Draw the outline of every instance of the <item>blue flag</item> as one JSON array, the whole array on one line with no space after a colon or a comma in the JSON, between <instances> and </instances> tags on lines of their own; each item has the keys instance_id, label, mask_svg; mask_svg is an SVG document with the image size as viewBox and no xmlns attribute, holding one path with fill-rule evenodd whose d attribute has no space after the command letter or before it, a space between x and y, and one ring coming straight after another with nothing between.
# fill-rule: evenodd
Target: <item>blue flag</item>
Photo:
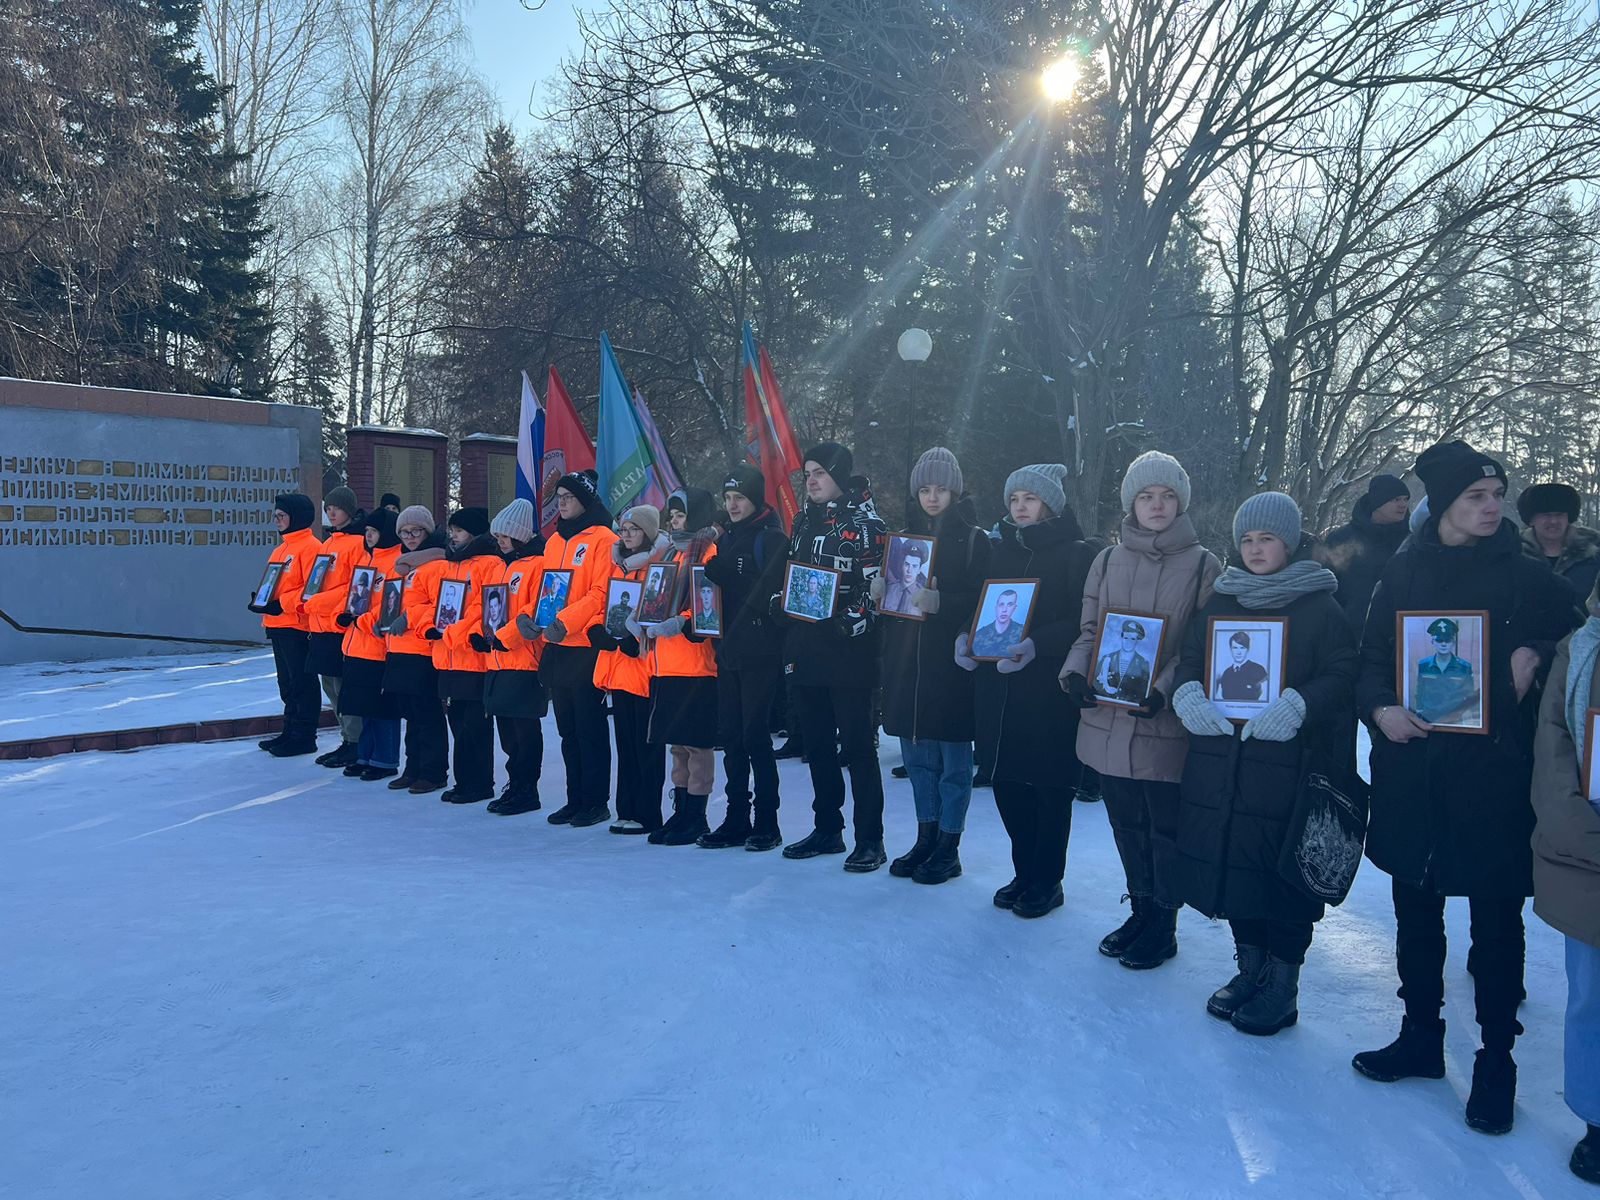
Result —
<instances>
[{"instance_id":1,"label":"blue flag","mask_svg":"<svg viewBox=\"0 0 1600 1200\"><path fill-rule=\"evenodd\" d=\"M655 465L654 455L639 423L628 386L606 332L600 334L600 389L596 465L601 496L612 513L618 515L641 495L649 484L651 468Z\"/></svg>"}]
</instances>

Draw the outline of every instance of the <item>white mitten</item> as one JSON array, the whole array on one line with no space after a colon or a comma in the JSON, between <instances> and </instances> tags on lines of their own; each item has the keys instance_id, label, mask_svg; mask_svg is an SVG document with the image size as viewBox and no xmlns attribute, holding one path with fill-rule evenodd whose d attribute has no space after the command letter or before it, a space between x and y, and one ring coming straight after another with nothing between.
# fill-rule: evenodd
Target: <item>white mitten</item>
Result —
<instances>
[{"instance_id":1,"label":"white mitten","mask_svg":"<svg viewBox=\"0 0 1600 1200\"><path fill-rule=\"evenodd\" d=\"M1280 696L1263 711L1245 724L1241 733L1241 740L1255 739L1273 742L1288 742L1297 735L1305 720L1306 703L1295 689L1285 689Z\"/></svg>"},{"instance_id":2,"label":"white mitten","mask_svg":"<svg viewBox=\"0 0 1600 1200\"><path fill-rule=\"evenodd\" d=\"M1178 688L1173 697L1172 707L1187 731L1194 736L1233 736L1235 727L1208 697L1205 689L1198 681L1191 681Z\"/></svg>"}]
</instances>

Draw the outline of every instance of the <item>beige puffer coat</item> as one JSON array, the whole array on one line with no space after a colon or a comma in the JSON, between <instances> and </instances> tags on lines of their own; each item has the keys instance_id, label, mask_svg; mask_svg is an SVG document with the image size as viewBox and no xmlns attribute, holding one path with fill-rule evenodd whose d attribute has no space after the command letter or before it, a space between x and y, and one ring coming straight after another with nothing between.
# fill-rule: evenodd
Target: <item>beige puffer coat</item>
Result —
<instances>
[{"instance_id":1,"label":"beige puffer coat","mask_svg":"<svg viewBox=\"0 0 1600 1200\"><path fill-rule=\"evenodd\" d=\"M1095 645L1104 610L1131 610L1167 618L1152 686L1170 703L1173 677L1189 618L1212 596L1212 585L1222 569L1219 560L1202 546L1190 518L1185 513L1159 535L1143 528L1130 516L1124 518L1120 543L1096 558L1086 582L1079 636L1067 658L1061 676L1073 673L1092 679ZM1188 742L1185 729L1169 707L1149 719L1134 717L1128 709L1099 705L1082 713L1076 745L1080 761L1105 776L1175 783L1181 780Z\"/></svg>"}]
</instances>

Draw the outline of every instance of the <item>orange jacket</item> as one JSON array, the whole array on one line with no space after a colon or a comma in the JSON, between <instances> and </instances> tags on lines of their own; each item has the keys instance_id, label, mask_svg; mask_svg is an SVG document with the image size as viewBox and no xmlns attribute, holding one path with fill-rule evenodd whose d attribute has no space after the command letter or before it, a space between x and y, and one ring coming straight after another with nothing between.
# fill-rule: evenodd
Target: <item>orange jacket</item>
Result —
<instances>
[{"instance_id":1,"label":"orange jacket","mask_svg":"<svg viewBox=\"0 0 1600 1200\"><path fill-rule=\"evenodd\" d=\"M309 620L309 631L313 633L340 633L336 618L345 609L352 571L367 555L363 526L352 526L331 533L323 540L320 555L333 555L334 560L326 574L320 589L315 595L303 599L303 606Z\"/></svg>"},{"instance_id":2,"label":"orange jacket","mask_svg":"<svg viewBox=\"0 0 1600 1200\"><path fill-rule=\"evenodd\" d=\"M263 614L263 626L267 629L291 629L310 630L301 595L307 572L322 543L308 528L286 533L269 558L269 563L282 562L288 564L277 586L275 597L282 609L281 615Z\"/></svg>"},{"instance_id":3,"label":"orange jacket","mask_svg":"<svg viewBox=\"0 0 1600 1200\"><path fill-rule=\"evenodd\" d=\"M359 617L346 629L342 647L345 657L382 661L388 653L387 638L374 632L382 609L382 584L374 587L373 602L367 613ZM374 567L385 582L395 577L395 563L404 549L400 546L363 551L363 556L351 567Z\"/></svg>"},{"instance_id":4,"label":"orange jacket","mask_svg":"<svg viewBox=\"0 0 1600 1200\"><path fill-rule=\"evenodd\" d=\"M588 647L588 630L603 621L606 594L612 563L610 548L617 540L617 534L607 525L592 525L575 533L570 540L557 532L548 540L544 557L545 570L571 569L573 574L567 605L556 615L567 635L560 645Z\"/></svg>"},{"instance_id":5,"label":"orange jacket","mask_svg":"<svg viewBox=\"0 0 1600 1200\"><path fill-rule=\"evenodd\" d=\"M679 564L679 575L676 586L679 594L685 597L678 614L685 623L684 632L665 638L647 638L649 648L647 657L650 675L654 677L716 677L717 669L713 642L693 636L689 629L691 570L683 552L675 547L662 561ZM715 557L717 547L713 543L708 548L699 566Z\"/></svg>"},{"instance_id":6,"label":"orange jacket","mask_svg":"<svg viewBox=\"0 0 1600 1200\"><path fill-rule=\"evenodd\" d=\"M443 535L431 535L416 554L422 556L437 550L440 556L421 563L405 574L406 588L403 598L403 609L406 619L406 629L404 633L387 635L389 654L410 654L431 658L434 644L424 638L425 633L432 626L437 594L437 579L446 567ZM396 571L404 571L404 561L396 563ZM405 560L414 556L402 554L401 559Z\"/></svg>"},{"instance_id":7,"label":"orange jacket","mask_svg":"<svg viewBox=\"0 0 1600 1200\"><path fill-rule=\"evenodd\" d=\"M639 654L631 654L621 649L604 649L598 655L593 680L596 687L606 691L621 691L640 697L649 697L649 669L641 648ZM607 580L607 588L612 580L621 579L633 582L642 582L644 572L650 563L658 561L670 544L663 535L653 549L628 558L636 565L630 570L622 560L626 552L620 540L613 543L609 551L611 570ZM599 627L601 635L605 633L603 623ZM638 645L630 640L629 645Z\"/></svg>"},{"instance_id":8,"label":"orange jacket","mask_svg":"<svg viewBox=\"0 0 1600 1200\"><path fill-rule=\"evenodd\" d=\"M485 672L488 667L488 655L471 647L470 634L482 632L482 586L497 577L504 564L492 535L484 534L476 537L461 551L454 551L444 562L442 570L429 576L435 605L445 583L453 581L466 583L464 601L459 619L441 631L442 637L431 641L433 662L436 669L442 671ZM426 630L433 627L435 613L431 608L426 614Z\"/></svg>"},{"instance_id":9,"label":"orange jacket","mask_svg":"<svg viewBox=\"0 0 1600 1200\"><path fill-rule=\"evenodd\" d=\"M488 657L488 669L492 671L537 671L544 639L529 644L517 628L516 617L524 613L531 614L536 602L543 575L543 556L537 554L524 557L507 564L502 559L497 571L491 572L485 580L486 585L506 583L509 591L508 616L506 623L496 634L496 639L506 650L492 650Z\"/></svg>"}]
</instances>

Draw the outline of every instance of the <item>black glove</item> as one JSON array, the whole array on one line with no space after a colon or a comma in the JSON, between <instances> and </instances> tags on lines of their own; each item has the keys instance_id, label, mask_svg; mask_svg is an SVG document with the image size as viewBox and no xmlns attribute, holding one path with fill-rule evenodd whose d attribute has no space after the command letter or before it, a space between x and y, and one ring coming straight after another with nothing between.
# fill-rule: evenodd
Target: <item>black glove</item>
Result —
<instances>
[{"instance_id":1,"label":"black glove","mask_svg":"<svg viewBox=\"0 0 1600 1200\"><path fill-rule=\"evenodd\" d=\"M336 624L341 628L348 628L355 623L355 617L348 612L341 612L336 618Z\"/></svg>"},{"instance_id":2,"label":"black glove","mask_svg":"<svg viewBox=\"0 0 1600 1200\"><path fill-rule=\"evenodd\" d=\"M1075 671L1065 676L1060 685L1074 704L1083 709L1095 707L1096 700L1086 677Z\"/></svg>"},{"instance_id":3,"label":"black glove","mask_svg":"<svg viewBox=\"0 0 1600 1200\"><path fill-rule=\"evenodd\" d=\"M425 640L432 641L438 641L442 640L443 635L442 631L435 627L427 630L424 635Z\"/></svg>"},{"instance_id":4,"label":"black glove","mask_svg":"<svg viewBox=\"0 0 1600 1200\"><path fill-rule=\"evenodd\" d=\"M283 610L280 602L275 598L265 606L264 611L265 615L278 616L283 615Z\"/></svg>"},{"instance_id":5,"label":"black glove","mask_svg":"<svg viewBox=\"0 0 1600 1200\"><path fill-rule=\"evenodd\" d=\"M255 593L251 591L247 604L247 610L257 613L262 613L264 610L262 606L257 605L255 598Z\"/></svg>"},{"instance_id":6,"label":"black glove","mask_svg":"<svg viewBox=\"0 0 1600 1200\"><path fill-rule=\"evenodd\" d=\"M619 649L619 641L605 630L604 625L595 625L588 630L587 637L590 646L601 651L613 651Z\"/></svg>"},{"instance_id":7,"label":"black glove","mask_svg":"<svg viewBox=\"0 0 1600 1200\"><path fill-rule=\"evenodd\" d=\"M781 594L775 594L769 599L768 612L769 617L775 621L783 621L789 619L783 609L783 598Z\"/></svg>"},{"instance_id":8,"label":"black glove","mask_svg":"<svg viewBox=\"0 0 1600 1200\"><path fill-rule=\"evenodd\" d=\"M1167 708L1167 700L1159 690L1152 688L1148 696L1145 707L1132 709L1132 716L1141 719L1151 719Z\"/></svg>"},{"instance_id":9,"label":"black glove","mask_svg":"<svg viewBox=\"0 0 1600 1200\"><path fill-rule=\"evenodd\" d=\"M509 653L509 648L500 641L497 635L492 635L489 639L489 643L492 649L501 653Z\"/></svg>"},{"instance_id":10,"label":"black glove","mask_svg":"<svg viewBox=\"0 0 1600 1200\"><path fill-rule=\"evenodd\" d=\"M488 653L490 649L489 641L480 633L476 632L469 635L469 643L474 651L481 653Z\"/></svg>"}]
</instances>

